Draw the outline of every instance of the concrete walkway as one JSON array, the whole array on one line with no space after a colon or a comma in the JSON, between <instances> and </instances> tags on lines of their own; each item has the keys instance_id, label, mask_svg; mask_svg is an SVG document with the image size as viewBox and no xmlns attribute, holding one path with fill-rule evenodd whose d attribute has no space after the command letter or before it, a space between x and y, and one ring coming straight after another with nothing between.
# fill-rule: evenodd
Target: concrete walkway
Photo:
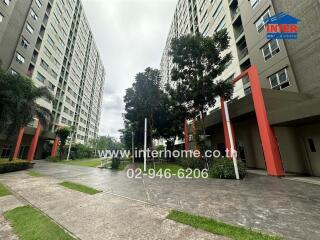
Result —
<instances>
[{"instance_id":1,"label":"concrete walkway","mask_svg":"<svg viewBox=\"0 0 320 240\"><path fill-rule=\"evenodd\" d=\"M49 163L41 161L35 165L35 171L63 180L68 180L88 185L104 191L152 203L157 205L174 209L180 209L192 213L206 216L229 223L256 229L269 233L281 235L289 239L301 239L318 240L320 235L320 187L316 185L276 178L251 174L243 181L209 179L205 180L192 180L172 178L168 179L127 179L125 171L121 172L100 169Z\"/></svg>"},{"instance_id":2,"label":"concrete walkway","mask_svg":"<svg viewBox=\"0 0 320 240\"><path fill-rule=\"evenodd\" d=\"M0 175L0 181L6 185L13 193L24 201L40 210L46 214L58 224L63 227L79 239L87 240L136 239L194 239L194 240L201 239L205 240L214 239L221 240L226 238L201 231L192 228L166 219L169 210L163 208L144 203L139 201L128 199L110 194L102 193L92 196L65 188L59 185L59 180L47 177L34 178L27 175L25 171L24 172ZM8 227L7 222L3 227Z\"/></svg>"}]
</instances>

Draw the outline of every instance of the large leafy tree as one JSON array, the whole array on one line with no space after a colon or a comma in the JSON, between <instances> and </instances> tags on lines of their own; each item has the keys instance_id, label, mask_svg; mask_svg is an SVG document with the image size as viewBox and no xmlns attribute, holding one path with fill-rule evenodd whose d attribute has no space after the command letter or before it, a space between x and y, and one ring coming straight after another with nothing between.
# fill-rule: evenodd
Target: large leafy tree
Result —
<instances>
[{"instance_id":1,"label":"large leafy tree","mask_svg":"<svg viewBox=\"0 0 320 240\"><path fill-rule=\"evenodd\" d=\"M68 139L74 131L75 130L74 127L61 127L63 128L58 128L56 131L57 136L59 137L60 141L59 159L62 160L63 157L65 153L65 149L66 143ZM70 139L71 141L71 138Z\"/></svg>"},{"instance_id":2,"label":"large leafy tree","mask_svg":"<svg viewBox=\"0 0 320 240\"><path fill-rule=\"evenodd\" d=\"M47 128L51 122L52 117L51 113L48 109L41 106L37 103L37 99L44 98L50 101L54 98L46 87L41 87L37 88L33 83L31 79L25 78L19 75L13 75L8 73L0 72L0 123L1 129L7 129L6 135L14 138L18 135L19 129L26 126L32 121L34 117L38 118L43 128ZM13 160L14 151L12 150L9 160ZM13 149L15 149L14 145Z\"/></svg>"},{"instance_id":3,"label":"large leafy tree","mask_svg":"<svg viewBox=\"0 0 320 240\"><path fill-rule=\"evenodd\" d=\"M124 115L125 121L127 121L131 128L135 133L137 141L137 146L143 146L143 139L144 119L147 118L148 120L148 146L152 145L152 137L155 132L155 114L159 108L160 104L159 100L161 95L160 82L160 73L158 69L147 68L144 72L136 74L135 81L132 86L132 87L126 90L126 94L124 98L125 106L126 113Z\"/></svg>"},{"instance_id":4,"label":"large leafy tree","mask_svg":"<svg viewBox=\"0 0 320 240\"><path fill-rule=\"evenodd\" d=\"M161 95L160 100L160 108L158 109L156 117L157 121L157 132L158 136L165 139L167 143L167 147L173 151L175 140L178 138L182 137L184 129L184 122L188 115L187 109L185 105L181 104L176 98L177 98L175 90L168 85L166 88L166 92Z\"/></svg>"},{"instance_id":5,"label":"large leafy tree","mask_svg":"<svg viewBox=\"0 0 320 240\"><path fill-rule=\"evenodd\" d=\"M229 37L225 29L216 33L211 37L205 37L199 34L193 35L186 35L179 38L174 38L171 43L171 47L170 54L173 59L174 67L172 71L172 81L174 81L176 86L175 90L178 101L188 107L189 116L192 118L196 117L200 115L203 119L205 113L209 108L214 106L216 102L216 97L220 95L227 96L231 96L233 89L232 84L225 82L220 82L219 85L215 84L213 80L220 76L225 69L227 64L232 58L231 54L226 52L229 47ZM204 125L202 120L202 128L204 134L205 132ZM217 90L217 85L219 89L224 91L222 92Z\"/></svg>"}]
</instances>

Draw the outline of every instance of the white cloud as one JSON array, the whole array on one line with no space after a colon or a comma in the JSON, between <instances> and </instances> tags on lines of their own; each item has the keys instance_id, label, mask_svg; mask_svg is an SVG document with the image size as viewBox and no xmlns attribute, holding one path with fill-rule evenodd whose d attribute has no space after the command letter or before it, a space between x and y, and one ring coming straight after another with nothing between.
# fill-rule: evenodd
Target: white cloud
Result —
<instances>
[{"instance_id":1,"label":"white cloud","mask_svg":"<svg viewBox=\"0 0 320 240\"><path fill-rule=\"evenodd\" d=\"M118 129L123 128L123 122L122 115L124 107L122 100L126 89L130 87L134 80L135 75L150 66L155 68L159 68L162 53L173 15L175 6L177 2L176 0L83 0L84 8L92 30L96 42L107 72L102 113L100 127L100 135L110 135L115 137L119 137Z\"/></svg>"}]
</instances>

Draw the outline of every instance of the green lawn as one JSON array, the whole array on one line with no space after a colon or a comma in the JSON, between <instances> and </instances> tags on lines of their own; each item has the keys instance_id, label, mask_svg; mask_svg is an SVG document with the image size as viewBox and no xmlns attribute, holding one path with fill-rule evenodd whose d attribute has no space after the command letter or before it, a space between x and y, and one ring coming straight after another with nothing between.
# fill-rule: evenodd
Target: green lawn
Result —
<instances>
[{"instance_id":1,"label":"green lawn","mask_svg":"<svg viewBox=\"0 0 320 240\"><path fill-rule=\"evenodd\" d=\"M8 191L10 190L5 189L7 188L5 187L1 184L0 185L0 197L7 196L7 195L11 195L12 194Z\"/></svg>"},{"instance_id":2,"label":"green lawn","mask_svg":"<svg viewBox=\"0 0 320 240\"><path fill-rule=\"evenodd\" d=\"M101 163L101 159L83 159L79 160L75 160L63 161L61 163L65 164L74 165L90 167L98 167Z\"/></svg>"},{"instance_id":3,"label":"green lawn","mask_svg":"<svg viewBox=\"0 0 320 240\"><path fill-rule=\"evenodd\" d=\"M10 221L12 227L14 231L19 237L22 240L71 240L75 238L73 238L56 224L47 217L37 210L29 206L25 206L23 207L19 207L5 213L4 215L7 220Z\"/></svg>"},{"instance_id":4,"label":"green lawn","mask_svg":"<svg viewBox=\"0 0 320 240\"><path fill-rule=\"evenodd\" d=\"M97 190L83 185L71 182L66 181L59 184L67 188L81 192L92 195L102 192L102 191Z\"/></svg>"},{"instance_id":5,"label":"green lawn","mask_svg":"<svg viewBox=\"0 0 320 240\"><path fill-rule=\"evenodd\" d=\"M28 171L28 173L26 173L30 176L35 177L43 177L44 175L40 173L33 171Z\"/></svg>"},{"instance_id":6,"label":"green lawn","mask_svg":"<svg viewBox=\"0 0 320 240\"><path fill-rule=\"evenodd\" d=\"M215 220L199 216L197 216L182 212L173 210L168 214L167 218L184 224L189 225L195 228L201 229L215 234L225 236L237 240L278 240L283 239L279 237L267 235L262 233L241 227L231 225L216 221Z\"/></svg>"},{"instance_id":7,"label":"green lawn","mask_svg":"<svg viewBox=\"0 0 320 240\"><path fill-rule=\"evenodd\" d=\"M162 169L163 171L167 169L170 169L171 174L177 174L179 170L179 169L183 169L185 168L180 165L172 163L157 163L156 162L155 167L156 172ZM153 169L154 166L153 163L147 163L147 172L148 170L149 169ZM143 170L144 166L144 164L143 163L139 163L138 165L137 163L137 167Z\"/></svg>"}]
</instances>

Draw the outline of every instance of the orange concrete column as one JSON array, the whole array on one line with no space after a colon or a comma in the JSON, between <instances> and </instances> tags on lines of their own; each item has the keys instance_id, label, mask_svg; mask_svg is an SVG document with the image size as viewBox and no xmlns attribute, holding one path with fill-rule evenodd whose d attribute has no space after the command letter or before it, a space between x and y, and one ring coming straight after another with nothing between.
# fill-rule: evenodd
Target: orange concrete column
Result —
<instances>
[{"instance_id":1,"label":"orange concrete column","mask_svg":"<svg viewBox=\"0 0 320 240\"><path fill-rule=\"evenodd\" d=\"M256 66L252 66L249 70L248 73L251 86L252 93L254 106L261 140L267 169L268 175L275 176L284 176L284 171L281 159L280 153L275 134L273 129L270 125L267 117L267 113L263 96L260 83L259 78L258 72Z\"/></svg>"},{"instance_id":2,"label":"orange concrete column","mask_svg":"<svg viewBox=\"0 0 320 240\"><path fill-rule=\"evenodd\" d=\"M24 128L20 128L19 133L17 139L17 141L14 151L13 159L17 159L18 156L20 151L20 147L22 140L24 132Z\"/></svg>"},{"instance_id":3,"label":"orange concrete column","mask_svg":"<svg viewBox=\"0 0 320 240\"><path fill-rule=\"evenodd\" d=\"M189 149L189 126L187 120L185 120L184 129L184 134L185 146L185 150L188 151Z\"/></svg>"},{"instance_id":4,"label":"orange concrete column","mask_svg":"<svg viewBox=\"0 0 320 240\"><path fill-rule=\"evenodd\" d=\"M59 139L60 138L56 137L53 144L51 152L51 158L54 158L56 155L59 143Z\"/></svg>"},{"instance_id":5,"label":"orange concrete column","mask_svg":"<svg viewBox=\"0 0 320 240\"><path fill-rule=\"evenodd\" d=\"M39 121L38 124L38 125L36 129L35 134L33 138L29 149L28 156L28 161L33 161L34 159L35 152L37 147L39 137L41 128L41 125Z\"/></svg>"}]
</instances>

